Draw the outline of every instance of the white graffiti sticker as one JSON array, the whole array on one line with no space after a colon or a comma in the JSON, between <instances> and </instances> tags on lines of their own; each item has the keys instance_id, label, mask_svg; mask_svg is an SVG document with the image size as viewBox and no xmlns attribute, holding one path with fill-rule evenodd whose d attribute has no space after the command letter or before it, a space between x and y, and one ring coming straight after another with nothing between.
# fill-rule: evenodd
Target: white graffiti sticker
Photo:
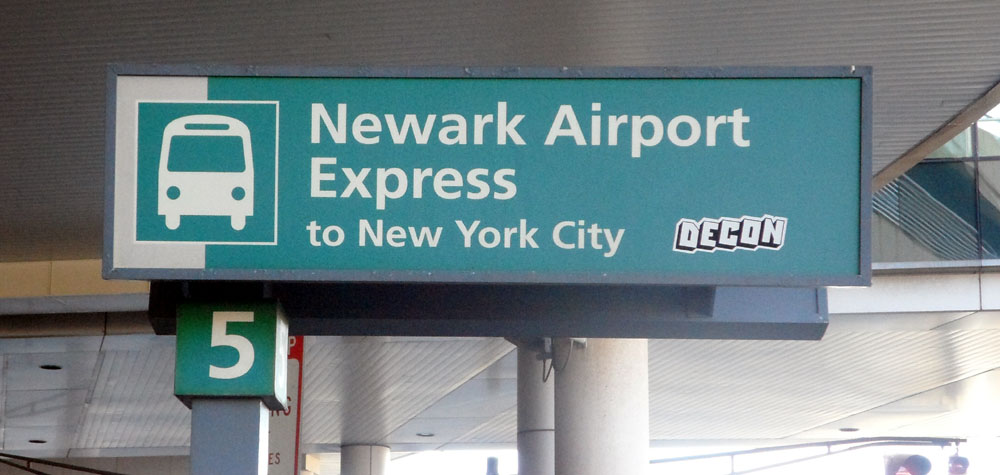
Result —
<instances>
[{"instance_id":1,"label":"white graffiti sticker","mask_svg":"<svg viewBox=\"0 0 1000 475\"><path fill-rule=\"evenodd\" d=\"M691 219L682 219L677 222L673 250L691 254L701 251L710 253L719 250L732 252L739 249L753 251L760 249L780 250L784 243L787 227L787 218L768 215L760 217L744 216L740 218L703 218L697 222Z\"/></svg>"}]
</instances>

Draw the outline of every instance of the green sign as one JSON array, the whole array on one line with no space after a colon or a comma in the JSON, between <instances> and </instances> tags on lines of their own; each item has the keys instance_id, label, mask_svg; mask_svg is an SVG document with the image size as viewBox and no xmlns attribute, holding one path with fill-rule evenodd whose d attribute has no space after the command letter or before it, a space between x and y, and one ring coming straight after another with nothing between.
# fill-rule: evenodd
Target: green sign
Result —
<instances>
[{"instance_id":1,"label":"green sign","mask_svg":"<svg viewBox=\"0 0 1000 475\"><path fill-rule=\"evenodd\" d=\"M423 282L817 285L862 285L869 281L870 69L714 70L711 77L683 69L677 77L657 77L653 70L599 70L584 78L570 71L508 78L502 70L482 77L448 77L440 72L408 77L150 76L120 71L114 80L109 201L106 276L123 278Z\"/></svg>"},{"instance_id":2,"label":"green sign","mask_svg":"<svg viewBox=\"0 0 1000 475\"><path fill-rule=\"evenodd\" d=\"M175 394L188 404L193 397L259 397L273 410L283 409L286 401L286 381L288 350L288 324L279 304L273 301L247 303L185 303L178 306L176 364L175 369Z\"/></svg>"}]
</instances>

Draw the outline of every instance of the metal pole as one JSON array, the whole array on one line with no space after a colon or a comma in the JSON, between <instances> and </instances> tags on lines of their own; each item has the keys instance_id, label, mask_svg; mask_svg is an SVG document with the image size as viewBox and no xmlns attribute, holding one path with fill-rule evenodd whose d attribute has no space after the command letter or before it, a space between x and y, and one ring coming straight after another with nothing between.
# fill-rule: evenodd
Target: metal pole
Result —
<instances>
[{"instance_id":1,"label":"metal pole","mask_svg":"<svg viewBox=\"0 0 1000 475\"><path fill-rule=\"evenodd\" d=\"M555 426L554 403L554 373L546 371L541 358L541 352L530 344L519 344L517 350L517 431L518 475L555 475L554 461Z\"/></svg>"},{"instance_id":2,"label":"metal pole","mask_svg":"<svg viewBox=\"0 0 1000 475\"><path fill-rule=\"evenodd\" d=\"M191 475L239 474L250 475L266 475L268 459L268 431L269 411L260 400L255 398L235 399L228 398L222 399L194 398L192 402L191 441Z\"/></svg>"}]
</instances>

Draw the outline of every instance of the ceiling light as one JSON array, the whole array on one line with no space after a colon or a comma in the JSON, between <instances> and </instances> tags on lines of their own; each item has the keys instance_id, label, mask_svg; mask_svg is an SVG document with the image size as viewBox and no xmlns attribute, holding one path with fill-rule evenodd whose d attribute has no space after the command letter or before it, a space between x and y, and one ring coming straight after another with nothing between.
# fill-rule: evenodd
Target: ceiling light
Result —
<instances>
[{"instance_id":1,"label":"ceiling light","mask_svg":"<svg viewBox=\"0 0 1000 475\"><path fill-rule=\"evenodd\" d=\"M844 427L839 429L839 431L849 433L857 432L861 429L854 427Z\"/></svg>"},{"instance_id":2,"label":"ceiling light","mask_svg":"<svg viewBox=\"0 0 1000 475\"><path fill-rule=\"evenodd\" d=\"M419 437L434 437L435 435L434 433L426 432L422 432L415 434Z\"/></svg>"}]
</instances>

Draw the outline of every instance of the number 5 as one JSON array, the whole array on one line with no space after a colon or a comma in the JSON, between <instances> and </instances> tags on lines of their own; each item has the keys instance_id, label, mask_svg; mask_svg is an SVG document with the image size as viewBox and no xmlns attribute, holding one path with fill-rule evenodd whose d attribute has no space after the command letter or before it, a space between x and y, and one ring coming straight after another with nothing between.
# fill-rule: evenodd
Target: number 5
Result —
<instances>
[{"instance_id":1,"label":"number 5","mask_svg":"<svg viewBox=\"0 0 1000 475\"><path fill-rule=\"evenodd\" d=\"M209 371L209 377L215 379L234 379L247 374L253 365L255 357L252 343L244 336L226 333L226 327L228 322L253 322L255 313L243 311L236 312L230 311L213 312L211 336L211 347L228 346L238 350L238 361L231 367L218 367L210 364Z\"/></svg>"}]
</instances>

